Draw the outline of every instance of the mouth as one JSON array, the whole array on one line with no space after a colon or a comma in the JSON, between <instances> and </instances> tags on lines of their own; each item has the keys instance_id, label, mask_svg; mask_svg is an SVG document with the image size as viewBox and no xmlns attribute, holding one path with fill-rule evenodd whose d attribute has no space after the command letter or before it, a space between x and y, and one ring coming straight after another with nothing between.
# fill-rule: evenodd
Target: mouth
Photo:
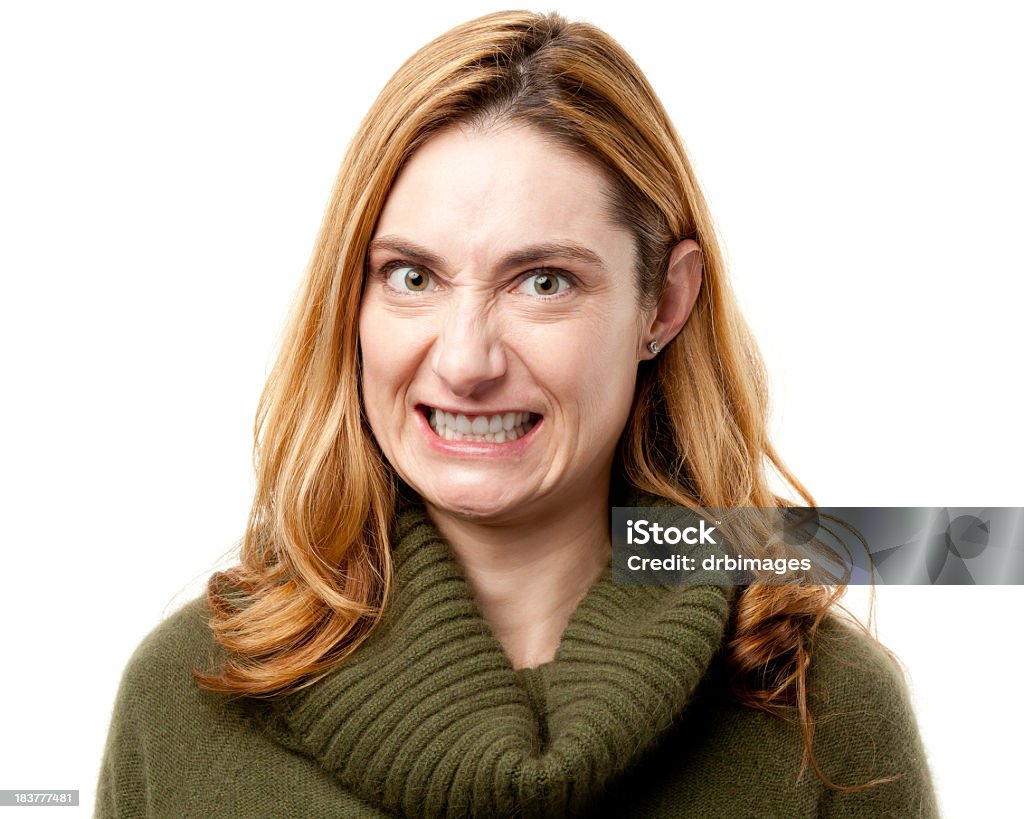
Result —
<instances>
[{"instance_id":1,"label":"mouth","mask_svg":"<svg viewBox=\"0 0 1024 819\"><path fill-rule=\"evenodd\" d=\"M441 409L420 404L417 409L424 415L431 429L437 437L450 441L482 442L500 444L513 442L526 435L541 420L542 416L532 412L511 410L506 412L475 415L449 412Z\"/></svg>"}]
</instances>

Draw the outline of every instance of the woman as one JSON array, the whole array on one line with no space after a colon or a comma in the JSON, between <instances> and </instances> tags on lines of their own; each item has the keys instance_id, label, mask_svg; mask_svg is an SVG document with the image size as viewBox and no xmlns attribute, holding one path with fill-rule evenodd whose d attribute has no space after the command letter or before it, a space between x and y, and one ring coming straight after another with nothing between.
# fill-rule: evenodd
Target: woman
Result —
<instances>
[{"instance_id":1,"label":"woman","mask_svg":"<svg viewBox=\"0 0 1024 819\"><path fill-rule=\"evenodd\" d=\"M591 26L516 11L482 17L432 41L400 69L371 108L341 169L290 328L262 399L257 424L258 488L238 567L212 577L207 593L159 626L136 651L122 681L100 780L97 816L930 816L936 813L928 770L901 677L883 650L828 612L842 589L802 586L619 587L610 582L610 505L784 506L768 487L766 465L772 465L808 504L813 499L781 463L767 438L764 376L729 289L707 209L674 129L641 72L616 43Z\"/></svg>"}]
</instances>

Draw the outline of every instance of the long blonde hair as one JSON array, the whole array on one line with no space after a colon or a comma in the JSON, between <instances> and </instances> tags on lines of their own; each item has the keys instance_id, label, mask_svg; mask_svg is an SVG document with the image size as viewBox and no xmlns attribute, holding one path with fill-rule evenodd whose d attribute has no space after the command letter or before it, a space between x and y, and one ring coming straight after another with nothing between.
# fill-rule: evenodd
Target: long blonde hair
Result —
<instances>
[{"instance_id":1,"label":"long blonde hair","mask_svg":"<svg viewBox=\"0 0 1024 819\"><path fill-rule=\"evenodd\" d=\"M194 673L201 686L212 691L270 698L309 685L358 648L375 624L388 600L392 571L388 540L396 493L396 477L378 449L361 409L357 324L367 247L392 183L405 162L433 133L456 122L521 121L600 162L613 180L613 213L637 239L637 287L643 304L655 304L664 285L668 255L677 241L693 237L702 249L704 280L697 302L679 337L656 359L640 367L634 403L616 458L616 478L677 503L710 507L789 505L769 488L770 467L809 505L814 499L784 465L767 437L768 395L761 359L731 293L712 219L678 134L640 69L617 43L593 25L568 22L559 16L506 11L485 16L453 29L419 50L389 81L364 119L340 169L299 298L257 411L255 455L257 487L238 566L212 576L208 588L214 634L227 653L219 674ZM778 714L797 709L809 753L812 722L806 706L805 676L812 636L842 587L755 585L738 596L727 655L739 701Z\"/></svg>"}]
</instances>

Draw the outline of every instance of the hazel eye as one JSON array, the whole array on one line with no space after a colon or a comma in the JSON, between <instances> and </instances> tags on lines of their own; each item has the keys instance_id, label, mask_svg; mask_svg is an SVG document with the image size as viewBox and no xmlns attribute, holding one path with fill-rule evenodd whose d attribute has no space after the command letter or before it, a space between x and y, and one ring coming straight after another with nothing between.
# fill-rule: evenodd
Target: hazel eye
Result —
<instances>
[{"instance_id":1,"label":"hazel eye","mask_svg":"<svg viewBox=\"0 0 1024 819\"><path fill-rule=\"evenodd\" d=\"M544 271L527 277L516 290L531 295L545 297L559 295L570 289L570 284L567 277L550 271Z\"/></svg>"},{"instance_id":2,"label":"hazel eye","mask_svg":"<svg viewBox=\"0 0 1024 819\"><path fill-rule=\"evenodd\" d=\"M430 273L422 267L411 265L405 265L393 269L388 276L388 282L395 290L414 292L425 292L432 288L432 279Z\"/></svg>"}]
</instances>

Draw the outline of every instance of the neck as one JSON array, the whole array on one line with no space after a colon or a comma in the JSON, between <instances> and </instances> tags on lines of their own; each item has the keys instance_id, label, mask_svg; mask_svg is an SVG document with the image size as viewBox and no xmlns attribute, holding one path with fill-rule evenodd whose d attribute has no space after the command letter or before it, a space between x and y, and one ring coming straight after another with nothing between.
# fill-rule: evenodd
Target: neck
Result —
<instances>
[{"instance_id":1,"label":"neck","mask_svg":"<svg viewBox=\"0 0 1024 819\"><path fill-rule=\"evenodd\" d=\"M479 608L515 668L534 667L552 660L573 610L610 561L611 549L608 521L607 486L603 492L589 493L588 499L574 499L571 503L549 504L539 514L533 509L529 518L498 523L461 519L428 504L427 509L433 522L449 544L464 573Z\"/></svg>"}]
</instances>

